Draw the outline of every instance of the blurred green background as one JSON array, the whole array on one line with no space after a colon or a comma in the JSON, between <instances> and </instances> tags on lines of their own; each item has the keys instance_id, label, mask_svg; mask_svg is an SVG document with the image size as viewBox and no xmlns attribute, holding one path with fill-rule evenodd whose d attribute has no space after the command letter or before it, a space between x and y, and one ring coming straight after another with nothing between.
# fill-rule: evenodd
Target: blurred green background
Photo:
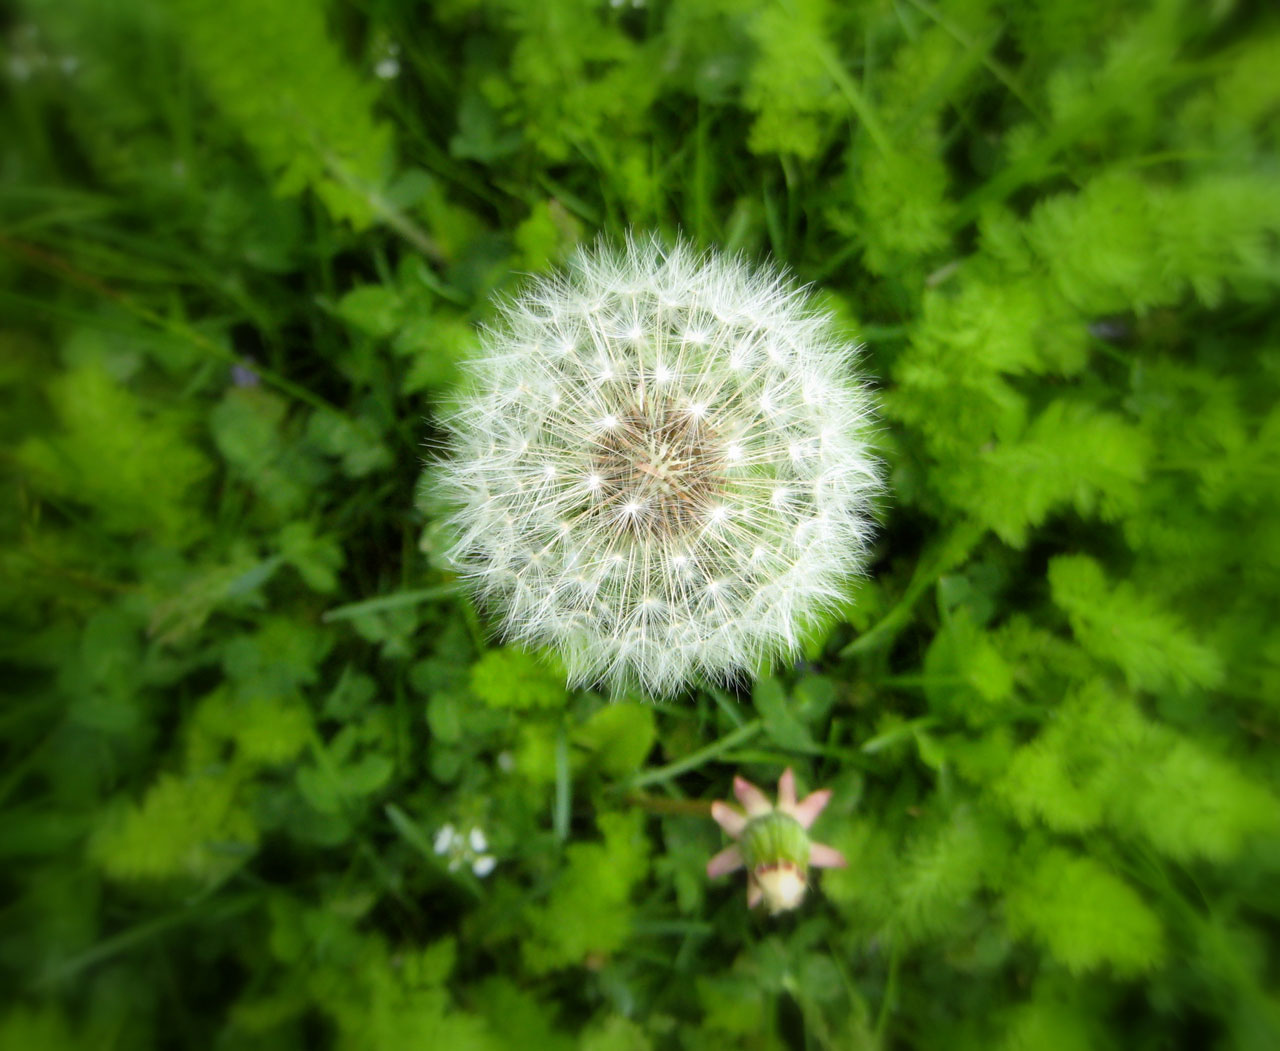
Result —
<instances>
[{"instance_id":1,"label":"blurred green background","mask_svg":"<svg viewBox=\"0 0 1280 1051\"><path fill-rule=\"evenodd\" d=\"M1280 13L1246 2L826 0L21 0L0 12L0 684L0 1048L707 1049L1271 1049L1280 1046L1280 311ZM700 688L665 704L566 691L554 666L488 641L483 617L452 588L418 484L450 388L498 294L563 261L576 243L635 228L788 266L866 347L889 482L871 574L800 663L736 690ZM746 911L742 878L708 884L703 865L725 842L707 812L737 772L768 785L790 764L804 788L835 789L814 835L846 852L850 868L823 874L801 910L775 919Z\"/></svg>"}]
</instances>

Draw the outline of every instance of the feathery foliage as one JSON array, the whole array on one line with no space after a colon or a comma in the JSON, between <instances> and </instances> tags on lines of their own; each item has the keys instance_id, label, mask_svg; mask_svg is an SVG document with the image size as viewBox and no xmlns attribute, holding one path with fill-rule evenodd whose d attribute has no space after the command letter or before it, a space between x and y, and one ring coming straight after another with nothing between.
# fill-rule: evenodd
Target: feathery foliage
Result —
<instances>
[{"instance_id":1,"label":"feathery foliage","mask_svg":"<svg viewBox=\"0 0 1280 1051\"><path fill-rule=\"evenodd\" d=\"M1087 0L646 0L376 0L18 0L0 21L0 475L0 893L0 1048L758 1049L1225 1048L1272 1051L1280 1038L1280 287L1280 22L1266 5ZM624 245L628 231L687 260L711 250L746 273L781 268L805 286L831 345L857 345L878 413L871 440L885 476L864 578L851 584L832 565L823 622L792 622L793 591L762 592L730 557L719 566L741 585L721 623L780 608L790 657L766 675L649 698L565 686L565 668L539 650L498 642L457 578L447 509L421 479L466 399L463 363L491 353L482 334L533 275L545 290L582 245ZM738 775L770 784L789 766L802 787L832 789L813 834L850 862L818 873L800 909L773 918L746 911L741 887L705 877L725 840L708 814ZM498 439L535 409L527 391L486 415L477 443ZM710 647L704 665L751 665L755 650ZM831 355L829 390L855 382L846 359ZM675 631L658 663L681 660Z\"/></svg>"}]
</instances>

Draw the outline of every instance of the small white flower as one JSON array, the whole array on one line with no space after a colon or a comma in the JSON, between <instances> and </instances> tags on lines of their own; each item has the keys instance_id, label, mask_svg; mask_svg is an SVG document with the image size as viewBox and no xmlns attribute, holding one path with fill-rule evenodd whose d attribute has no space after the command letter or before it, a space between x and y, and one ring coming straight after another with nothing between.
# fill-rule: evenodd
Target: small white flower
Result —
<instances>
[{"instance_id":1,"label":"small white flower","mask_svg":"<svg viewBox=\"0 0 1280 1051\"><path fill-rule=\"evenodd\" d=\"M462 834L451 824L447 823L438 830L433 845L434 853L448 858L447 867L450 872L456 872L465 866L470 867L476 876L482 878L490 874L496 865L496 858L489 854L487 838L482 829L473 826L467 833Z\"/></svg>"},{"instance_id":2,"label":"small white flower","mask_svg":"<svg viewBox=\"0 0 1280 1051\"><path fill-rule=\"evenodd\" d=\"M375 59L373 69L374 75L383 80L391 80L397 77L401 72L400 54L401 50L399 43L380 34L374 38L371 58Z\"/></svg>"},{"instance_id":3,"label":"small white flower","mask_svg":"<svg viewBox=\"0 0 1280 1051\"><path fill-rule=\"evenodd\" d=\"M573 684L596 683L666 695L699 676L722 680L797 651L807 627L842 600L848 580L862 569L870 530L869 501L878 486L878 465L868 451L869 398L853 373L856 352L797 287L774 271L650 239L578 252L567 273L535 281L503 309L451 420L454 457L439 471L439 488L449 504L450 561L500 617L505 638L559 651Z\"/></svg>"},{"instance_id":4,"label":"small white flower","mask_svg":"<svg viewBox=\"0 0 1280 1051\"><path fill-rule=\"evenodd\" d=\"M451 851L457 838L457 832L451 824L444 824L437 833L434 842L434 850L437 855L443 855Z\"/></svg>"}]
</instances>

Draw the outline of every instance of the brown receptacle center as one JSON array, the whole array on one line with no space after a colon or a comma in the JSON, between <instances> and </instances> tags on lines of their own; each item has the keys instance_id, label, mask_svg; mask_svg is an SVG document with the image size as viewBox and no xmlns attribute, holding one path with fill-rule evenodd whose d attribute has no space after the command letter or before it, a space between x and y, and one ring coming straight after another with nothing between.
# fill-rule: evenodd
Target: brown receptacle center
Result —
<instances>
[{"instance_id":1,"label":"brown receptacle center","mask_svg":"<svg viewBox=\"0 0 1280 1051\"><path fill-rule=\"evenodd\" d=\"M618 529L639 537L679 535L700 525L723 492L723 460L713 430L694 411L667 403L637 410L618 418L614 425L604 429L597 439L594 471L599 483L595 511L613 521Z\"/></svg>"}]
</instances>

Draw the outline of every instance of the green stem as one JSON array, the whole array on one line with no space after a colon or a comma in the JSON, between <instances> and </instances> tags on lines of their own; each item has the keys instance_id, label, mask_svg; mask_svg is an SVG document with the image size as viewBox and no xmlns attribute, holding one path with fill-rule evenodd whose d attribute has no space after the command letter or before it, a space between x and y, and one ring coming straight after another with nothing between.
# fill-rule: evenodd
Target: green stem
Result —
<instances>
[{"instance_id":1,"label":"green stem","mask_svg":"<svg viewBox=\"0 0 1280 1051\"><path fill-rule=\"evenodd\" d=\"M451 583L427 588L402 591L355 602L332 608L322 615L322 621L327 623L339 620L351 619L368 614L406 607L453 596L459 592L456 584Z\"/></svg>"},{"instance_id":2,"label":"green stem","mask_svg":"<svg viewBox=\"0 0 1280 1051\"><path fill-rule=\"evenodd\" d=\"M864 653L889 644L909 621L915 604L927 589L943 574L965 559L985 532L985 527L972 521L965 521L954 528L922 558L909 584L896 604L873 626L839 652L842 658Z\"/></svg>"},{"instance_id":3,"label":"green stem","mask_svg":"<svg viewBox=\"0 0 1280 1051\"><path fill-rule=\"evenodd\" d=\"M894 938L889 964L889 968L883 997L876 1023L876 1039L877 1046L884 1046L884 1038L897 995L898 973L900 958L900 951L898 943Z\"/></svg>"},{"instance_id":4,"label":"green stem","mask_svg":"<svg viewBox=\"0 0 1280 1051\"><path fill-rule=\"evenodd\" d=\"M207 911L202 908L203 902L196 902L189 907L132 927L102 941L80 954L57 964L37 980L37 987L46 987L67 982L83 972L168 930L203 920L212 923L222 923L252 908L260 902L260 894L252 893L233 898Z\"/></svg>"},{"instance_id":5,"label":"green stem","mask_svg":"<svg viewBox=\"0 0 1280 1051\"><path fill-rule=\"evenodd\" d=\"M555 756L555 791L553 815L553 829L557 838L563 842L568 838L571 814L572 788L567 733L562 725L557 738Z\"/></svg>"},{"instance_id":6,"label":"green stem","mask_svg":"<svg viewBox=\"0 0 1280 1051\"><path fill-rule=\"evenodd\" d=\"M817 47L818 56L823 65L878 150L888 157L896 153L888 133L881 123L871 103L829 47L822 45Z\"/></svg>"},{"instance_id":7,"label":"green stem","mask_svg":"<svg viewBox=\"0 0 1280 1051\"><path fill-rule=\"evenodd\" d=\"M627 794L624 798L625 804L656 814L710 818L711 804L704 800L675 799L635 792Z\"/></svg>"},{"instance_id":8,"label":"green stem","mask_svg":"<svg viewBox=\"0 0 1280 1051\"><path fill-rule=\"evenodd\" d=\"M675 762L640 775L634 778L625 786L629 789L635 789L672 779L703 764L721 754L732 749L759 734L764 729L761 719L753 719L711 744Z\"/></svg>"}]
</instances>

